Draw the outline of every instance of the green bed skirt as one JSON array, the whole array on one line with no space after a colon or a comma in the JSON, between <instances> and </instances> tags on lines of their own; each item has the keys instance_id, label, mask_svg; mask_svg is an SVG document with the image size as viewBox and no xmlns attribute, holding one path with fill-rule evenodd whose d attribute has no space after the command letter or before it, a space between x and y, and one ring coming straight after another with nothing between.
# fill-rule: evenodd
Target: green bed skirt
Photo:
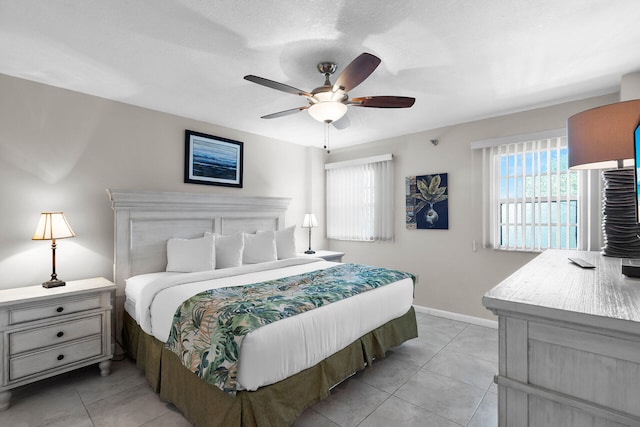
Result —
<instances>
[{"instance_id":1,"label":"green bed skirt","mask_svg":"<svg viewBox=\"0 0 640 427\"><path fill-rule=\"evenodd\" d=\"M163 343L142 331L135 321L125 311L124 318L123 342L126 352L135 359L138 367L144 370L146 379L155 391L164 400L172 403L183 412L184 416L197 427L266 427L289 426L309 407L328 396L331 388L356 372L370 365L374 359L384 357L387 350L417 336L417 328L415 312L412 306L406 314L385 324L360 338L345 348L330 356L314 366L279 382L253 391L240 391L234 397L205 382L183 366L175 353L164 348Z\"/></svg>"}]
</instances>

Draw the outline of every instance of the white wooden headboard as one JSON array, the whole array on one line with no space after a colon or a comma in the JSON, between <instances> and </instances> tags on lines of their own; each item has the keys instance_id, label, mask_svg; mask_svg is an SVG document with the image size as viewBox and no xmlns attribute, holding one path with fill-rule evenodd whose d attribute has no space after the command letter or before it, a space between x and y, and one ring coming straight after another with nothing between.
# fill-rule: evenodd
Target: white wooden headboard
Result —
<instances>
[{"instance_id":1,"label":"white wooden headboard","mask_svg":"<svg viewBox=\"0 0 640 427\"><path fill-rule=\"evenodd\" d=\"M167 267L166 242L171 237L188 238L201 237L205 231L221 234L229 234L240 231L253 232L260 230L279 230L285 228L285 214L291 198L234 196L198 193L130 191L107 189L114 212L114 277L117 287L117 295L124 295L125 279L134 275L162 271Z\"/></svg>"}]
</instances>

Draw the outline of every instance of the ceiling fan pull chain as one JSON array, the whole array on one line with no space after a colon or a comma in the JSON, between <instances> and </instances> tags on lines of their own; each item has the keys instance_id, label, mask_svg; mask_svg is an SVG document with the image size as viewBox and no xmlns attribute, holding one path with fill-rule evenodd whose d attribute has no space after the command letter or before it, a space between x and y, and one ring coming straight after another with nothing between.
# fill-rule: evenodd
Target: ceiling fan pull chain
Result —
<instances>
[{"instance_id":1,"label":"ceiling fan pull chain","mask_svg":"<svg viewBox=\"0 0 640 427\"><path fill-rule=\"evenodd\" d=\"M325 124L324 141L324 148L328 154L329 152L330 154L329 143L329 129L330 123L326 122Z\"/></svg>"},{"instance_id":2,"label":"ceiling fan pull chain","mask_svg":"<svg viewBox=\"0 0 640 427\"><path fill-rule=\"evenodd\" d=\"M328 140L328 123L325 123L324 134L324 149L327 150Z\"/></svg>"}]
</instances>

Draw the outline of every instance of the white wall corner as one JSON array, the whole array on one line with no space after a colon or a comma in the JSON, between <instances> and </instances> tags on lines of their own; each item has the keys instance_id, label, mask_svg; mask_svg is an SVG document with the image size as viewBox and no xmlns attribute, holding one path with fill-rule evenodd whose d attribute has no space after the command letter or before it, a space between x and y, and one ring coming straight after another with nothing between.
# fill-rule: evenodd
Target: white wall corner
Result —
<instances>
[{"instance_id":1,"label":"white wall corner","mask_svg":"<svg viewBox=\"0 0 640 427\"><path fill-rule=\"evenodd\" d=\"M626 101L631 100L640 99L640 72L634 72L627 74L623 75L621 79L620 94L620 101Z\"/></svg>"},{"instance_id":2,"label":"white wall corner","mask_svg":"<svg viewBox=\"0 0 640 427\"><path fill-rule=\"evenodd\" d=\"M495 329L498 329L498 321L476 317L442 310L414 305L416 312L435 316L463 322L473 324L479 326L487 327Z\"/></svg>"}]
</instances>

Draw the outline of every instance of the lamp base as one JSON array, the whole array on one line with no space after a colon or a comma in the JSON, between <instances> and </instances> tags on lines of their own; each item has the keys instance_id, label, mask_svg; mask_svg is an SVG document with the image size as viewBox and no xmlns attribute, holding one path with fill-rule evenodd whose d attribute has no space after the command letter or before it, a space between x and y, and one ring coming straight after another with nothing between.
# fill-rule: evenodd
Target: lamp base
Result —
<instances>
[{"instance_id":1,"label":"lamp base","mask_svg":"<svg viewBox=\"0 0 640 427\"><path fill-rule=\"evenodd\" d=\"M310 249L304 252L306 254L315 254L316 252Z\"/></svg>"},{"instance_id":2,"label":"lamp base","mask_svg":"<svg viewBox=\"0 0 640 427\"><path fill-rule=\"evenodd\" d=\"M56 287L65 286L66 282L61 280L51 280L49 281L43 282L42 285L45 288L52 288Z\"/></svg>"},{"instance_id":3,"label":"lamp base","mask_svg":"<svg viewBox=\"0 0 640 427\"><path fill-rule=\"evenodd\" d=\"M602 216L603 240L602 255L624 258L640 258L640 240L638 236L639 227L636 221L636 201L635 178L633 169L626 168L602 171L603 185L603 203Z\"/></svg>"}]
</instances>

